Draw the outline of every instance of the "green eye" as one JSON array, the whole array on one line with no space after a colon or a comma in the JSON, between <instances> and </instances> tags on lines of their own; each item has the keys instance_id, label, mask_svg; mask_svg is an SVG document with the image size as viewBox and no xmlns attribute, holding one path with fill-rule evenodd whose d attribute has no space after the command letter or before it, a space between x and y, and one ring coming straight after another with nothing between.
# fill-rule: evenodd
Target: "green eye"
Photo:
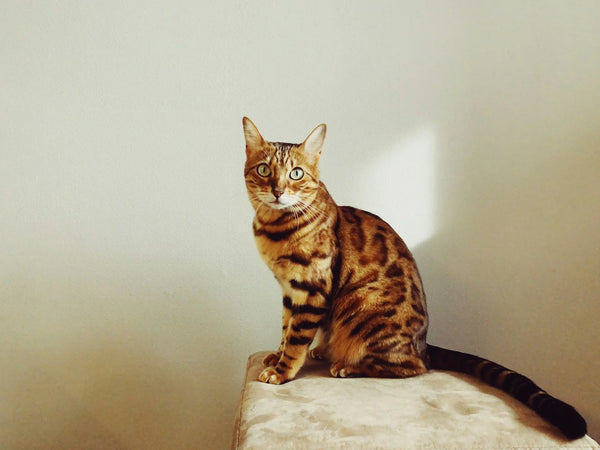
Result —
<instances>
[{"instance_id":1,"label":"green eye","mask_svg":"<svg viewBox=\"0 0 600 450\"><path fill-rule=\"evenodd\" d=\"M271 171L268 165L263 163L258 166L257 169L258 174L263 177L266 177L270 175Z\"/></svg>"},{"instance_id":2,"label":"green eye","mask_svg":"<svg viewBox=\"0 0 600 450\"><path fill-rule=\"evenodd\" d=\"M289 175L292 180L299 180L303 177L304 173L304 171L300 168L297 167L297 168L292 169L292 170Z\"/></svg>"}]
</instances>

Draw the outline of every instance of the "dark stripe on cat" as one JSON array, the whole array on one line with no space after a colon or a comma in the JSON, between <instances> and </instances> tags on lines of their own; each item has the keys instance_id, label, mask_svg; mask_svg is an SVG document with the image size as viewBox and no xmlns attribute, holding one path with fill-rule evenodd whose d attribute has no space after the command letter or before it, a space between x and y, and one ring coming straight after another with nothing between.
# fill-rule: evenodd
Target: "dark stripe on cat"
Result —
<instances>
[{"instance_id":1,"label":"dark stripe on cat","mask_svg":"<svg viewBox=\"0 0 600 450\"><path fill-rule=\"evenodd\" d=\"M386 354L390 352L398 344L395 340L387 343L383 343L379 341L372 342L367 345L369 352L376 354ZM378 338L383 341L382 337ZM393 334L390 338L395 336Z\"/></svg>"},{"instance_id":2,"label":"dark stripe on cat","mask_svg":"<svg viewBox=\"0 0 600 450\"><path fill-rule=\"evenodd\" d=\"M351 233L351 242L354 247L360 252L362 252L364 248L365 242L364 233L361 228L356 228L358 229L354 229Z\"/></svg>"},{"instance_id":3,"label":"dark stripe on cat","mask_svg":"<svg viewBox=\"0 0 600 450\"><path fill-rule=\"evenodd\" d=\"M297 254L291 254L289 255L279 256L278 261L280 261L287 260L293 263L301 265L306 267L307 266L311 264L311 259Z\"/></svg>"},{"instance_id":4,"label":"dark stripe on cat","mask_svg":"<svg viewBox=\"0 0 600 450\"><path fill-rule=\"evenodd\" d=\"M420 290L414 282L412 282L411 287L411 295L412 299L416 301L420 299Z\"/></svg>"},{"instance_id":5,"label":"dark stripe on cat","mask_svg":"<svg viewBox=\"0 0 600 450\"><path fill-rule=\"evenodd\" d=\"M349 336L353 336L357 334L371 321L379 316L379 313L375 313L371 314L365 319L360 322L353 328L349 334Z\"/></svg>"},{"instance_id":6,"label":"dark stripe on cat","mask_svg":"<svg viewBox=\"0 0 600 450\"><path fill-rule=\"evenodd\" d=\"M398 277L404 276L404 272L398 263L392 263L388 268L385 273L385 276L389 278Z\"/></svg>"},{"instance_id":7,"label":"dark stripe on cat","mask_svg":"<svg viewBox=\"0 0 600 450\"><path fill-rule=\"evenodd\" d=\"M294 147L300 146L302 144L296 144L280 142L271 142L272 145L280 152L285 153L289 152L290 149Z\"/></svg>"},{"instance_id":8,"label":"dark stripe on cat","mask_svg":"<svg viewBox=\"0 0 600 450\"><path fill-rule=\"evenodd\" d=\"M412 282L411 287L411 297L413 301L411 304L415 312L422 315L425 315L425 310L424 308L420 290L414 282Z\"/></svg>"},{"instance_id":9,"label":"dark stripe on cat","mask_svg":"<svg viewBox=\"0 0 600 450\"><path fill-rule=\"evenodd\" d=\"M357 313L356 311L348 311L346 312L350 314L341 322L342 327L343 326L344 326L351 322L355 317L356 317ZM339 321L339 318L338 319Z\"/></svg>"},{"instance_id":10,"label":"dark stripe on cat","mask_svg":"<svg viewBox=\"0 0 600 450\"><path fill-rule=\"evenodd\" d=\"M280 366L286 369L288 369L291 367L288 364L281 360L278 362L278 366Z\"/></svg>"},{"instance_id":11,"label":"dark stripe on cat","mask_svg":"<svg viewBox=\"0 0 600 450\"><path fill-rule=\"evenodd\" d=\"M352 224L356 224L360 226L361 222L361 218L357 216L356 211L357 211L355 208L347 206L341 206L340 209L346 221Z\"/></svg>"},{"instance_id":12,"label":"dark stripe on cat","mask_svg":"<svg viewBox=\"0 0 600 450\"><path fill-rule=\"evenodd\" d=\"M414 261L413 257L405 243L404 243L400 237L396 236L394 243L397 253L399 259L407 259L411 261Z\"/></svg>"},{"instance_id":13,"label":"dark stripe on cat","mask_svg":"<svg viewBox=\"0 0 600 450\"><path fill-rule=\"evenodd\" d=\"M365 287L369 284L378 281L379 277L379 270L374 270L369 272L359 279L355 280L350 283L346 282L343 286L339 296L346 296L354 291ZM349 279L351 279L355 273L351 271Z\"/></svg>"},{"instance_id":14,"label":"dark stripe on cat","mask_svg":"<svg viewBox=\"0 0 600 450\"><path fill-rule=\"evenodd\" d=\"M421 302L420 301L416 301L410 304L413 307L414 311L422 315L425 315L425 311Z\"/></svg>"},{"instance_id":15,"label":"dark stripe on cat","mask_svg":"<svg viewBox=\"0 0 600 450\"><path fill-rule=\"evenodd\" d=\"M332 255L318 251L314 251L311 255L310 257L312 258L323 259L330 257Z\"/></svg>"},{"instance_id":16,"label":"dark stripe on cat","mask_svg":"<svg viewBox=\"0 0 600 450\"><path fill-rule=\"evenodd\" d=\"M341 325L345 325L352 319L350 318L355 316L361 303L361 299L356 297L346 300L344 308L336 312L335 320L338 321L344 319Z\"/></svg>"},{"instance_id":17,"label":"dark stripe on cat","mask_svg":"<svg viewBox=\"0 0 600 450\"><path fill-rule=\"evenodd\" d=\"M397 298L396 303L398 305L406 301L406 297L405 295L401 295Z\"/></svg>"},{"instance_id":18,"label":"dark stripe on cat","mask_svg":"<svg viewBox=\"0 0 600 450\"><path fill-rule=\"evenodd\" d=\"M507 370L503 367L498 365L490 362L490 364L486 364L480 371L480 378L488 384L495 386L498 384L499 376Z\"/></svg>"},{"instance_id":19,"label":"dark stripe on cat","mask_svg":"<svg viewBox=\"0 0 600 450\"><path fill-rule=\"evenodd\" d=\"M311 343L313 339L314 338L302 336L297 337L295 336L291 336L288 341L289 346L290 345L306 345Z\"/></svg>"},{"instance_id":20,"label":"dark stripe on cat","mask_svg":"<svg viewBox=\"0 0 600 450\"><path fill-rule=\"evenodd\" d=\"M268 232L262 229L258 230L255 226L253 229L255 236L265 236L270 240L274 242L278 242L287 239L295 232L296 232L296 228L285 230L278 232Z\"/></svg>"},{"instance_id":21,"label":"dark stripe on cat","mask_svg":"<svg viewBox=\"0 0 600 450\"><path fill-rule=\"evenodd\" d=\"M405 322L405 327L412 330L417 330L421 328L422 327L424 323L422 318L413 316L408 318Z\"/></svg>"},{"instance_id":22,"label":"dark stripe on cat","mask_svg":"<svg viewBox=\"0 0 600 450\"><path fill-rule=\"evenodd\" d=\"M317 328L321 325L321 321L311 322L313 321L303 321L299 323L292 325L292 329L297 332L299 332L304 329L313 329Z\"/></svg>"},{"instance_id":23,"label":"dark stripe on cat","mask_svg":"<svg viewBox=\"0 0 600 450\"><path fill-rule=\"evenodd\" d=\"M381 315L385 317L391 317L396 314L396 310L395 308L393 309L389 309L383 312Z\"/></svg>"},{"instance_id":24,"label":"dark stripe on cat","mask_svg":"<svg viewBox=\"0 0 600 450\"><path fill-rule=\"evenodd\" d=\"M416 369L417 365L412 361L407 361L395 362L384 359L370 355L367 355L363 360L367 360L371 362L371 364L378 366L385 367L394 367L408 369Z\"/></svg>"},{"instance_id":25,"label":"dark stripe on cat","mask_svg":"<svg viewBox=\"0 0 600 450\"><path fill-rule=\"evenodd\" d=\"M373 237L374 244L377 248L376 254L379 256L377 260L380 266L384 267L388 260L388 251L387 247L385 243L386 239L381 233L376 233Z\"/></svg>"},{"instance_id":26,"label":"dark stripe on cat","mask_svg":"<svg viewBox=\"0 0 600 450\"><path fill-rule=\"evenodd\" d=\"M362 252L364 248L366 239L365 236L364 231L362 228L362 220L357 213L358 210L350 207L341 207L344 217L346 221L354 225L350 233L350 239L353 246L360 252Z\"/></svg>"},{"instance_id":27,"label":"dark stripe on cat","mask_svg":"<svg viewBox=\"0 0 600 450\"><path fill-rule=\"evenodd\" d=\"M380 323L371 329L368 333L364 335L364 339L368 339L372 337L380 331L385 328L386 328L386 324L384 323Z\"/></svg>"},{"instance_id":28,"label":"dark stripe on cat","mask_svg":"<svg viewBox=\"0 0 600 450\"><path fill-rule=\"evenodd\" d=\"M320 315L325 314L328 310L328 308L322 307L317 307L310 305L294 305L293 309L291 310L295 313L301 314L305 313L306 314L311 314Z\"/></svg>"},{"instance_id":29,"label":"dark stripe on cat","mask_svg":"<svg viewBox=\"0 0 600 450\"><path fill-rule=\"evenodd\" d=\"M292 361L296 360L296 358L284 352L283 357L284 358L288 359L288 360Z\"/></svg>"},{"instance_id":30,"label":"dark stripe on cat","mask_svg":"<svg viewBox=\"0 0 600 450\"><path fill-rule=\"evenodd\" d=\"M291 311L295 314L310 314L321 315L325 314L328 310L328 308L322 307L318 307L306 304L298 305L293 304L291 298L286 295L283 299L283 306L287 309Z\"/></svg>"},{"instance_id":31,"label":"dark stripe on cat","mask_svg":"<svg viewBox=\"0 0 600 450\"><path fill-rule=\"evenodd\" d=\"M336 251L333 257L331 269L331 278L332 284L330 294L327 298L328 304L331 304L333 298L337 297L339 292L341 280L340 279L341 264L342 260L341 253L338 251ZM334 246L336 249L339 248L339 244L337 236L339 236L339 230L340 222L339 209L333 227L335 239Z\"/></svg>"},{"instance_id":32,"label":"dark stripe on cat","mask_svg":"<svg viewBox=\"0 0 600 450\"><path fill-rule=\"evenodd\" d=\"M281 216L281 217L273 221L269 222L270 225L281 225L286 223L294 219L295 215L292 211L284 211Z\"/></svg>"},{"instance_id":33,"label":"dark stripe on cat","mask_svg":"<svg viewBox=\"0 0 600 450\"><path fill-rule=\"evenodd\" d=\"M288 309L291 310L292 310L292 301L290 297L288 296L284 296L283 299L283 306ZM285 329L285 326L284 327Z\"/></svg>"},{"instance_id":34,"label":"dark stripe on cat","mask_svg":"<svg viewBox=\"0 0 600 450\"><path fill-rule=\"evenodd\" d=\"M299 281L292 279L290 282L291 287L295 289L306 291L309 293L309 296L313 296L317 293L319 293L325 297L326 293L323 287L319 285L312 283L304 281Z\"/></svg>"}]
</instances>

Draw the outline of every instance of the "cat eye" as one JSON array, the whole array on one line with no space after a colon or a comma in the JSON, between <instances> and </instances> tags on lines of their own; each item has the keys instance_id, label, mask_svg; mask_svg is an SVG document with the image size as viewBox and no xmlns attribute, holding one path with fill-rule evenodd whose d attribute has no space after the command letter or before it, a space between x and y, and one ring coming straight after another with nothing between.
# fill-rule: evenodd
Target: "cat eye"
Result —
<instances>
[{"instance_id":1,"label":"cat eye","mask_svg":"<svg viewBox=\"0 0 600 450\"><path fill-rule=\"evenodd\" d=\"M257 172L260 176L265 177L269 176L271 172L271 171L268 165L263 163L264 164L260 164L257 168Z\"/></svg>"},{"instance_id":2,"label":"cat eye","mask_svg":"<svg viewBox=\"0 0 600 450\"><path fill-rule=\"evenodd\" d=\"M304 173L304 171L300 168L297 167L297 168L292 169L292 170L289 175L292 180L299 180L303 177Z\"/></svg>"}]
</instances>

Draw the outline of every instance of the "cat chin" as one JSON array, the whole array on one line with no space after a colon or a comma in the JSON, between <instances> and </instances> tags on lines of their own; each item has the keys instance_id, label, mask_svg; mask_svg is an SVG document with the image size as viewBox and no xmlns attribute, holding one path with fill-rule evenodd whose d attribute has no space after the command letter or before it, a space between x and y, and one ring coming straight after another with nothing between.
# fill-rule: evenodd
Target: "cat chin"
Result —
<instances>
[{"instance_id":1,"label":"cat chin","mask_svg":"<svg viewBox=\"0 0 600 450\"><path fill-rule=\"evenodd\" d=\"M276 201L272 201L270 202L265 202L265 205L273 209L278 210L282 210L290 208L297 204L295 202L289 204Z\"/></svg>"},{"instance_id":2,"label":"cat chin","mask_svg":"<svg viewBox=\"0 0 600 450\"><path fill-rule=\"evenodd\" d=\"M271 202L271 203L266 204L273 209L280 210L291 208L294 204L287 205L287 204Z\"/></svg>"}]
</instances>

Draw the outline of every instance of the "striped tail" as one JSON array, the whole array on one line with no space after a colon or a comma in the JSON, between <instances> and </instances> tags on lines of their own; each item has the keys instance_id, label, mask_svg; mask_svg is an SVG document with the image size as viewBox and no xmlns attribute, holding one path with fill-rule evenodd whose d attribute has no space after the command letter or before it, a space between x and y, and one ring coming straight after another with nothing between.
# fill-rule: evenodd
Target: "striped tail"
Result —
<instances>
[{"instance_id":1,"label":"striped tail","mask_svg":"<svg viewBox=\"0 0 600 450\"><path fill-rule=\"evenodd\" d=\"M501 389L526 405L550 423L560 429L567 438L573 440L583 437L587 432L587 426L583 417L571 406L566 403L551 396L526 377L491 361L473 355L428 345L429 364L431 369L455 371L471 375L494 387Z\"/></svg>"}]
</instances>

